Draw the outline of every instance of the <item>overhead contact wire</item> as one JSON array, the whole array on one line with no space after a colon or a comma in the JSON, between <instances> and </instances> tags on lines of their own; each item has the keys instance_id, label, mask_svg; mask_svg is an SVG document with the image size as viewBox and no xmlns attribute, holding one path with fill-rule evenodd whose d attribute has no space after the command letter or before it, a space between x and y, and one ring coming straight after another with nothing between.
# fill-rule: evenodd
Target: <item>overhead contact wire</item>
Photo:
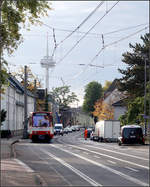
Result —
<instances>
[{"instance_id":1,"label":"overhead contact wire","mask_svg":"<svg viewBox=\"0 0 150 187\"><path fill-rule=\"evenodd\" d=\"M74 78L78 77L78 76L84 72L85 72L85 71L88 67L88 66L92 64L92 63L100 54L104 49L110 46L120 42L128 38L133 36L142 31L147 29L148 27L148 26L144 28L139 30L136 32L132 34L122 38L118 40L106 45L100 49L100 50L90 62L91 63L88 63L84 69L85 70L80 71L79 73L74 76ZM103 66L102 68L104 68Z\"/></svg>"},{"instance_id":2,"label":"overhead contact wire","mask_svg":"<svg viewBox=\"0 0 150 187\"><path fill-rule=\"evenodd\" d=\"M76 44L64 55L65 56L61 58L57 63L57 64L64 60L64 57L65 59L67 55L68 57L68 53L69 55L71 51L79 44L81 40L83 40L86 36L99 22L113 9L119 2L118 0L117 2L102 16L88 31L76 42Z\"/></svg>"},{"instance_id":3,"label":"overhead contact wire","mask_svg":"<svg viewBox=\"0 0 150 187\"><path fill-rule=\"evenodd\" d=\"M104 2L103 0L89 15L82 21L80 25L67 36L65 36L67 37L63 39L58 45L59 45L65 41L67 39L74 33L78 30L79 30L79 29L91 16L101 7Z\"/></svg>"}]
</instances>

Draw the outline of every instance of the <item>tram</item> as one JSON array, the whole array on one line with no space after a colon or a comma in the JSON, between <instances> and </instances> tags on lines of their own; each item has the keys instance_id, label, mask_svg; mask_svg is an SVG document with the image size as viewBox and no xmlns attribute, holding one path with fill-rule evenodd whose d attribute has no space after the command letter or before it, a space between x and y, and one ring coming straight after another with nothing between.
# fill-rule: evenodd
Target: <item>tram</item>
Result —
<instances>
[{"instance_id":1,"label":"tram","mask_svg":"<svg viewBox=\"0 0 150 187\"><path fill-rule=\"evenodd\" d=\"M49 141L53 138L54 134L53 117L51 112L31 112L29 118L29 124L28 129L29 137L32 141L33 142L38 141L42 141L51 142Z\"/></svg>"}]
</instances>

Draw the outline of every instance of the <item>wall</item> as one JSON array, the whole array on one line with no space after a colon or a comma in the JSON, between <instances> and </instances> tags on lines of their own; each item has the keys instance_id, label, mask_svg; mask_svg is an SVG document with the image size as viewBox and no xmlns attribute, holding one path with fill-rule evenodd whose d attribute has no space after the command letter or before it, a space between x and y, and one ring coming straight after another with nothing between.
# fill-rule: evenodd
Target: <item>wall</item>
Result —
<instances>
[{"instance_id":1,"label":"wall","mask_svg":"<svg viewBox=\"0 0 150 187\"><path fill-rule=\"evenodd\" d=\"M118 120L120 116L124 114L127 110L126 111L126 107L116 106L114 108L114 120Z\"/></svg>"},{"instance_id":2,"label":"wall","mask_svg":"<svg viewBox=\"0 0 150 187\"><path fill-rule=\"evenodd\" d=\"M7 115L6 119L3 123L1 130L11 130L12 134L14 135L18 135L22 134L23 130L24 112L24 94L15 87L10 84L8 87L5 87L5 92L6 93L2 94L1 108L7 111ZM29 117L29 112L32 112L34 109L34 98L30 96L27 96L28 103L27 104L28 111L28 115Z\"/></svg>"},{"instance_id":3,"label":"wall","mask_svg":"<svg viewBox=\"0 0 150 187\"><path fill-rule=\"evenodd\" d=\"M85 127L94 126L95 124L94 125L94 120L89 116L86 114L82 113L78 113L77 118L76 116L76 120L78 120L78 123L83 126Z\"/></svg>"}]
</instances>

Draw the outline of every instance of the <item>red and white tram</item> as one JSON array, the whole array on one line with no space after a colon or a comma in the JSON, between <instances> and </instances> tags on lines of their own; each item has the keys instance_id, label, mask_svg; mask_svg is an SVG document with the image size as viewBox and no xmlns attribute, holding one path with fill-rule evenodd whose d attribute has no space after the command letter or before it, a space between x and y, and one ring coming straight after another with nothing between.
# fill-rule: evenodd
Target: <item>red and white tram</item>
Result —
<instances>
[{"instance_id":1,"label":"red and white tram","mask_svg":"<svg viewBox=\"0 0 150 187\"><path fill-rule=\"evenodd\" d=\"M29 125L28 129L29 137L32 141L33 142L37 141L38 140L44 140L48 142L52 139L54 135L53 118L52 113L50 112L33 112L30 114L29 121Z\"/></svg>"}]
</instances>

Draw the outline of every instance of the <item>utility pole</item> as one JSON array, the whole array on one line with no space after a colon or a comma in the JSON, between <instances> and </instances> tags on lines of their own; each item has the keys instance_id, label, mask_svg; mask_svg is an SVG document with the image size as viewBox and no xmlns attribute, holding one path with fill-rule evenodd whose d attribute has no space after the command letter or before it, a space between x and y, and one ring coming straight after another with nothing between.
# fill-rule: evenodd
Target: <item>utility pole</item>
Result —
<instances>
[{"instance_id":1,"label":"utility pole","mask_svg":"<svg viewBox=\"0 0 150 187\"><path fill-rule=\"evenodd\" d=\"M35 113L37 109L36 104L36 98L37 100L36 93L36 78L34 81L34 111Z\"/></svg>"},{"instance_id":2,"label":"utility pole","mask_svg":"<svg viewBox=\"0 0 150 187\"><path fill-rule=\"evenodd\" d=\"M24 69L24 125L23 138L26 139L27 137L27 133L28 128L27 124L28 126L27 112L27 66L25 66Z\"/></svg>"},{"instance_id":3,"label":"utility pole","mask_svg":"<svg viewBox=\"0 0 150 187\"><path fill-rule=\"evenodd\" d=\"M0 2L0 128L1 126L1 99L2 85L2 72L1 74L2 68L2 63L1 59L2 55L2 37L1 32L2 34L1 30L2 18L1 20L2 16L1 18L1 12L2 2Z\"/></svg>"},{"instance_id":4,"label":"utility pole","mask_svg":"<svg viewBox=\"0 0 150 187\"><path fill-rule=\"evenodd\" d=\"M48 92L47 94L48 91L46 87L45 94L45 111L48 111Z\"/></svg>"},{"instance_id":5,"label":"utility pole","mask_svg":"<svg viewBox=\"0 0 150 187\"><path fill-rule=\"evenodd\" d=\"M144 57L145 65L145 77L144 75L145 79L144 77L145 81L144 94L144 117L145 115L144 120L145 132L145 136L147 133L147 125L146 112L146 105L147 95L147 91L146 87L148 86L146 86L147 80L147 68L146 57Z\"/></svg>"},{"instance_id":6,"label":"utility pole","mask_svg":"<svg viewBox=\"0 0 150 187\"><path fill-rule=\"evenodd\" d=\"M148 116L149 114L148 125L148 134L150 139L150 61L148 59L149 67L149 111Z\"/></svg>"}]
</instances>

